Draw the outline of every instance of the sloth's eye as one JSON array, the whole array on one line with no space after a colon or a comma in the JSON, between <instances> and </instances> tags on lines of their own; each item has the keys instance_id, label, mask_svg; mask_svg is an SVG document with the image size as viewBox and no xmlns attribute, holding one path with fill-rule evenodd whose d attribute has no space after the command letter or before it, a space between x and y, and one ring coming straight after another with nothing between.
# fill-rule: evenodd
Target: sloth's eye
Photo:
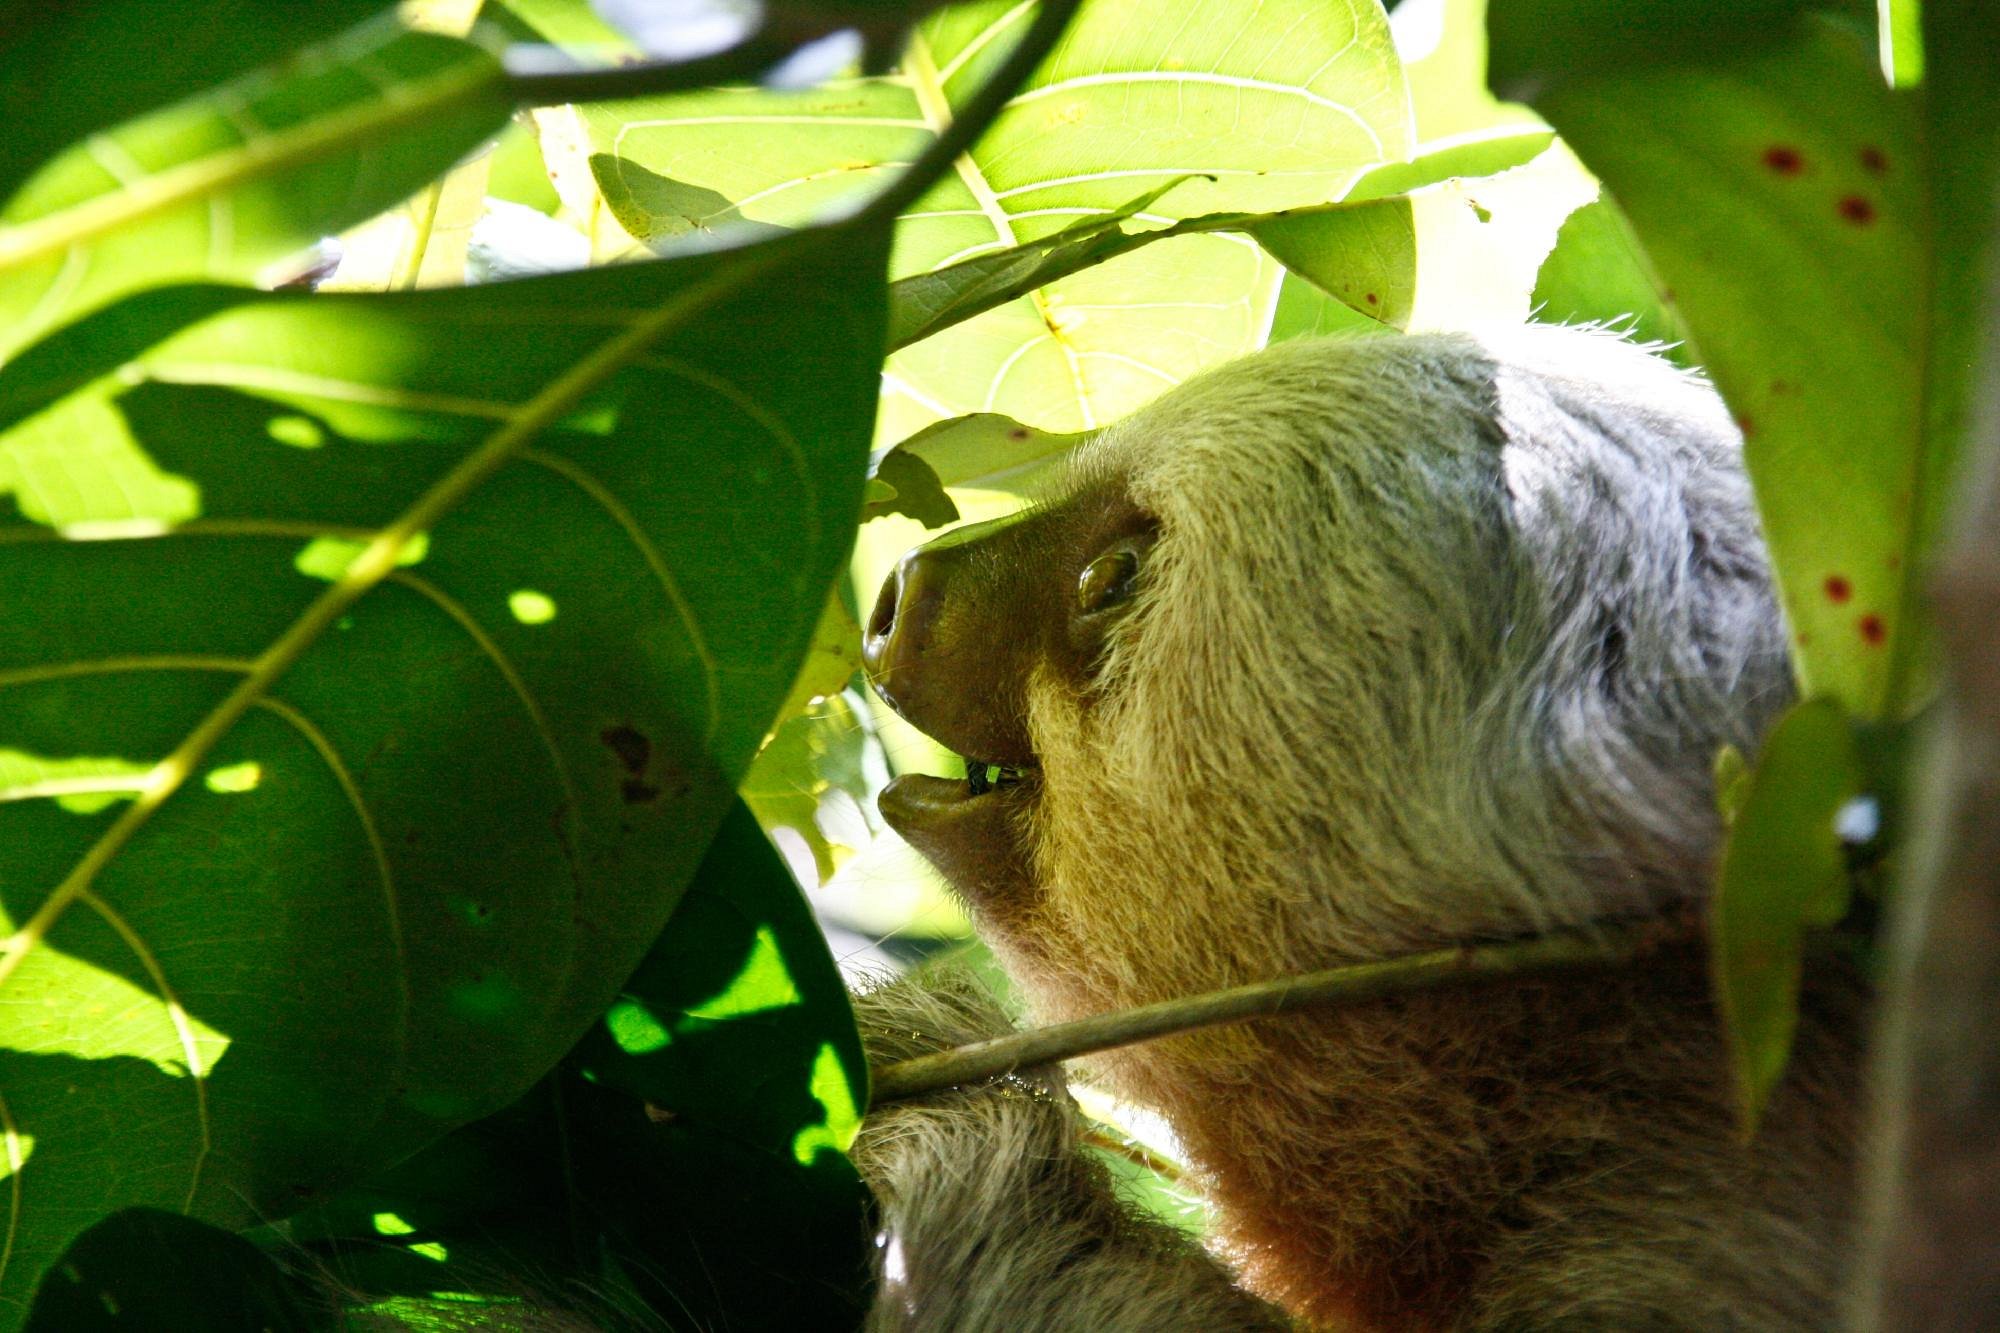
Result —
<instances>
[{"instance_id":1,"label":"sloth's eye","mask_svg":"<svg viewBox=\"0 0 2000 1333\"><path fill-rule=\"evenodd\" d=\"M1139 565L1138 555L1128 548L1107 553L1091 563L1079 578L1077 596L1079 610L1086 614L1101 610L1126 600L1133 592Z\"/></svg>"}]
</instances>

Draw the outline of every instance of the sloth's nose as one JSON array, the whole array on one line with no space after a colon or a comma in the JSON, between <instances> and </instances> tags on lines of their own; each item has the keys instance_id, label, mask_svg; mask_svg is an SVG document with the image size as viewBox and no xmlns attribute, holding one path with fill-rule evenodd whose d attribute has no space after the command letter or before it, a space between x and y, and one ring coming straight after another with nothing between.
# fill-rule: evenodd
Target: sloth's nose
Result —
<instances>
[{"instance_id":1,"label":"sloth's nose","mask_svg":"<svg viewBox=\"0 0 2000 1333\"><path fill-rule=\"evenodd\" d=\"M944 605L947 575L941 553L927 546L907 552L884 582L864 634L863 661L872 684L892 706L903 712L920 677L919 666L933 650L934 631Z\"/></svg>"},{"instance_id":2,"label":"sloth's nose","mask_svg":"<svg viewBox=\"0 0 2000 1333\"><path fill-rule=\"evenodd\" d=\"M998 764L1022 767L1035 762L1023 706L1023 690L1038 644L1032 533L1024 538L1016 517L958 528L903 556L886 580L863 631L863 661L873 687L905 720L955 752Z\"/></svg>"}]
</instances>

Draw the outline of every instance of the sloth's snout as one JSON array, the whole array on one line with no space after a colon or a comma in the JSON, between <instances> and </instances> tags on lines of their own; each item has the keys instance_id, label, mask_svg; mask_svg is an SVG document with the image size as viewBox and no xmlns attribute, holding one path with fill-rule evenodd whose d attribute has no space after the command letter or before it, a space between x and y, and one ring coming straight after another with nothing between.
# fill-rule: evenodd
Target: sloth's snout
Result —
<instances>
[{"instance_id":1,"label":"sloth's snout","mask_svg":"<svg viewBox=\"0 0 2000 1333\"><path fill-rule=\"evenodd\" d=\"M1018 526L1010 519L961 527L903 556L885 582L863 630L863 662L873 687L905 720L959 754L1002 766L1025 767L1035 762L1023 707L1023 686L1037 647L1040 615L1028 591L1035 587Z\"/></svg>"},{"instance_id":2,"label":"sloth's snout","mask_svg":"<svg viewBox=\"0 0 2000 1333\"><path fill-rule=\"evenodd\" d=\"M884 581L863 636L863 661L872 685L890 705L921 727L908 706L923 695L926 659L935 655L935 632L944 607L948 575L937 555L927 546L907 552Z\"/></svg>"}]
</instances>

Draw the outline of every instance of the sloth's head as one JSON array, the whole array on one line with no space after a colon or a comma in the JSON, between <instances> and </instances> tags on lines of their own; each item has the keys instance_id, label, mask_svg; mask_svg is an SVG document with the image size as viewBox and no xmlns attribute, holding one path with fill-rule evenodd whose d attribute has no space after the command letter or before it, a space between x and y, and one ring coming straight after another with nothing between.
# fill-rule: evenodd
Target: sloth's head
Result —
<instances>
[{"instance_id":1,"label":"sloth's head","mask_svg":"<svg viewBox=\"0 0 2000 1333\"><path fill-rule=\"evenodd\" d=\"M1731 423L1712 390L1648 354L1603 335L1534 327L1491 338L1445 335L1287 344L1199 377L1080 449L1060 498L1008 520L955 531L904 557L868 622L866 656L876 688L913 724L966 757L974 778L908 776L881 800L887 820L952 880L1045 1011L1059 1013L1412 949L1642 914L1701 893L1717 833L1709 774L1720 743L1750 747L1790 693L1783 638Z\"/></svg>"}]
</instances>

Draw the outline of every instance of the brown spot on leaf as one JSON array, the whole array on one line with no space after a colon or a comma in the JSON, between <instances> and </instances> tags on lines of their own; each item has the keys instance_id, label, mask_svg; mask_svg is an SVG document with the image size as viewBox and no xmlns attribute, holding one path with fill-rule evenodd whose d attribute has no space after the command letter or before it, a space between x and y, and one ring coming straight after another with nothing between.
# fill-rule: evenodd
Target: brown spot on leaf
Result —
<instances>
[{"instance_id":1,"label":"brown spot on leaf","mask_svg":"<svg viewBox=\"0 0 2000 1333\"><path fill-rule=\"evenodd\" d=\"M1735 423L1741 435L1747 439L1753 437L1756 433L1753 419L1747 414L1736 414Z\"/></svg>"},{"instance_id":2,"label":"brown spot on leaf","mask_svg":"<svg viewBox=\"0 0 2000 1333\"><path fill-rule=\"evenodd\" d=\"M1886 557L1885 564L1887 569L1893 573L1900 570L1902 562L1900 554L1892 553Z\"/></svg>"},{"instance_id":3,"label":"brown spot on leaf","mask_svg":"<svg viewBox=\"0 0 2000 1333\"><path fill-rule=\"evenodd\" d=\"M1844 603L1851 599L1853 589L1851 583L1846 577L1839 575L1831 575L1824 580L1823 588L1826 598L1837 604Z\"/></svg>"},{"instance_id":4,"label":"brown spot on leaf","mask_svg":"<svg viewBox=\"0 0 2000 1333\"><path fill-rule=\"evenodd\" d=\"M1016 427L1008 432L1008 439L1016 441L1022 441L1028 439L1031 433L1027 427Z\"/></svg>"},{"instance_id":5,"label":"brown spot on leaf","mask_svg":"<svg viewBox=\"0 0 2000 1333\"><path fill-rule=\"evenodd\" d=\"M1796 392L1797 386L1792 382L1781 379L1776 379L1770 382L1769 391L1773 396L1784 396Z\"/></svg>"},{"instance_id":6,"label":"brown spot on leaf","mask_svg":"<svg viewBox=\"0 0 2000 1333\"><path fill-rule=\"evenodd\" d=\"M1371 305L1375 305L1379 303L1379 298L1377 294L1373 292L1364 293L1364 300Z\"/></svg>"},{"instance_id":7,"label":"brown spot on leaf","mask_svg":"<svg viewBox=\"0 0 2000 1333\"><path fill-rule=\"evenodd\" d=\"M600 741L611 750L628 773L635 775L643 773L650 759L650 743L644 735L628 725L621 725L603 730L600 735Z\"/></svg>"},{"instance_id":8,"label":"brown spot on leaf","mask_svg":"<svg viewBox=\"0 0 2000 1333\"><path fill-rule=\"evenodd\" d=\"M621 798L628 804L637 804L648 803L656 799L660 793L660 788L635 777L626 779L620 786Z\"/></svg>"},{"instance_id":9,"label":"brown spot on leaf","mask_svg":"<svg viewBox=\"0 0 2000 1333\"><path fill-rule=\"evenodd\" d=\"M1838 202L1837 209L1843 219L1857 226L1871 225L1875 218L1875 207L1868 199L1859 195L1847 195Z\"/></svg>"},{"instance_id":10,"label":"brown spot on leaf","mask_svg":"<svg viewBox=\"0 0 2000 1333\"><path fill-rule=\"evenodd\" d=\"M1773 145L1765 150L1762 156L1763 163L1770 170L1779 175L1788 176L1798 175L1803 169L1804 165L1803 157L1796 148L1784 145Z\"/></svg>"},{"instance_id":11,"label":"brown spot on leaf","mask_svg":"<svg viewBox=\"0 0 2000 1333\"><path fill-rule=\"evenodd\" d=\"M1858 629L1863 641L1872 646L1882 645L1886 638L1886 626L1881 617L1871 613L1862 617L1858 623Z\"/></svg>"},{"instance_id":12,"label":"brown spot on leaf","mask_svg":"<svg viewBox=\"0 0 2000 1333\"><path fill-rule=\"evenodd\" d=\"M1865 145L1859 151L1859 160L1863 168L1872 174L1880 176L1886 174L1889 165L1887 156L1880 148L1872 145Z\"/></svg>"}]
</instances>

